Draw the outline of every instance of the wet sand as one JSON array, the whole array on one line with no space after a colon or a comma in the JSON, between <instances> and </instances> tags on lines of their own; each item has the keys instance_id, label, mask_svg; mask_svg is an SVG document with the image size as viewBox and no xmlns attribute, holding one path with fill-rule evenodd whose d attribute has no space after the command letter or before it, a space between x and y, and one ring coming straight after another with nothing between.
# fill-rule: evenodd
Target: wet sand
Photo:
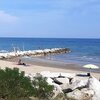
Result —
<instances>
[{"instance_id":1,"label":"wet sand","mask_svg":"<svg viewBox=\"0 0 100 100\"><path fill-rule=\"evenodd\" d=\"M62 69L60 68L67 70L65 69L72 70L80 71L89 72L90 70L90 69L85 68L84 69L82 65L74 63L66 63L68 62L64 63L66 62L56 61L52 60L42 59L38 57L33 57L32 59L21 57L15 57L17 58L9 59L6 61L14 62L18 62L19 59L23 60L21 61L27 64L35 65L38 66L51 67L55 68L59 68ZM96 73L100 73L100 66L99 69L91 69L91 71L91 72Z\"/></svg>"}]
</instances>

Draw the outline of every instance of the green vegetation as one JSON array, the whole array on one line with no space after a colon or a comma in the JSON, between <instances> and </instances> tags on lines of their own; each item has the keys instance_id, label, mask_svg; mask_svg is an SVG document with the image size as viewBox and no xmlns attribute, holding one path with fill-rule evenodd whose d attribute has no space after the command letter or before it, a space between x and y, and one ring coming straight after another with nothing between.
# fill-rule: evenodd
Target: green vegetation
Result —
<instances>
[{"instance_id":1,"label":"green vegetation","mask_svg":"<svg viewBox=\"0 0 100 100\"><path fill-rule=\"evenodd\" d=\"M19 73L19 69L16 68L12 69L7 68L4 70L0 69L0 98L6 100L18 100L22 99L22 100L26 99L28 100L28 97L32 95L33 90L31 82L29 78L27 77L25 77L24 72Z\"/></svg>"},{"instance_id":2,"label":"green vegetation","mask_svg":"<svg viewBox=\"0 0 100 100\"><path fill-rule=\"evenodd\" d=\"M48 100L50 95L51 94L53 90L53 86L48 85L47 81L46 83L46 78L40 77L38 77L34 78L34 81L31 81L30 78L26 77L25 78L25 73L23 72L19 72L19 69L17 68L12 69L8 68L4 69L6 70L0 69L0 100L29 100L30 97L34 96L38 98L39 100L43 100L41 99L46 100L44 99Z\"/></svg>"},{"instance_id":3,"label":"green vegetation","mask_svg":"<svg viewBox=\"0 0 100 100\"><path fill-rule=\"evenodd\" d=\"M46 83L46 78L44 78L41 76L37 77L36 76L33 82L34 90L35 97L36 97L40 100L49 100L50 99L51 100L52 95L53 97L53 92L52 92L54 87L50 85L48 85L47 81Z\"/></svg>"}]
</instances>

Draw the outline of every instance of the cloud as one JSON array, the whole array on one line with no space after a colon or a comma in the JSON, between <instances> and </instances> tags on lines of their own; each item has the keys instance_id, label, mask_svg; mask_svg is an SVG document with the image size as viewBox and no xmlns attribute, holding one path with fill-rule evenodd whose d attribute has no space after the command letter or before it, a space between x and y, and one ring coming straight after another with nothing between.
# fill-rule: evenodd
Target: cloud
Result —
<instances>
[{"instance_id":1,"label":"cloud","mask_svg":"<svg viewBox=\"0 0 100 100\"><path fill-rule=\"evenodd\" d=\"M6 11L0 10L0 36L9 36L15 32L16 27L18 27L19 23L19 17L17 17L5 12Z\"/></svg>"},{"instance_id":2,"label":"cloud","mask_svg":"<svg viewBox=\"0 0 100 100\"><path fill-rule=\"evenodd\" d=\"M11 15L1 10L0 11L0 23L4 23L3 24L16 22L18 19L18 17Z\"/></svg>"}]
</instances>

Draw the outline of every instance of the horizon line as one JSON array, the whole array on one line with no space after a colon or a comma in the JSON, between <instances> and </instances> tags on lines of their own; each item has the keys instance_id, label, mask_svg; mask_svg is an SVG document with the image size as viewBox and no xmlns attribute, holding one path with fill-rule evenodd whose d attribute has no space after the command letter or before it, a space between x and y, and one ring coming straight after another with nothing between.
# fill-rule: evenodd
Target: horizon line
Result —
<instances>
[{"instance_id":1,"label":"horizon line","mask_svg":"<svg viewBox=\"0 0 100 100\"><path fill-rule=\"evenodd\" d=\"M82 37L84 38L80 37L18 37L12 36L10 37L0 37L1 38L42 38L47 39L45 38L50 39L50 38L55 39L100 39L100 38L97 38L93 37L95 38L87 37Z\"/></svg>"}]
</instances>

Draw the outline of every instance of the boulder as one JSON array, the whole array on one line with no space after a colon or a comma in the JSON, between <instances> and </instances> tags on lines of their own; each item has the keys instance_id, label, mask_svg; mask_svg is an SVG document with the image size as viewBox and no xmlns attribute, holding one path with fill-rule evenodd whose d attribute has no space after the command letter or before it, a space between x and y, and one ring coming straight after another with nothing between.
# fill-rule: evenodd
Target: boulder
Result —
<instances>
[{"instance_id":1,"label":"boulder","mask_svg":"<svg viewBox=\"0 0 100 100\"><path fill-rule=\"evenodd\" d=\"M52 99L55 100L68 100L64 97L66 96L62 93L60 93L54 98Z\"/></svg>"},{"instance_id":2,"label":"boulder","mask_svg":"<svg viewBox=\"0 0 100 100\"><path fill-rule=\"evenodd\" d=\"M75 80L70 86L70 87L72 90L77 89L81 89L86 87L87 85L88 80Z\"/></svg>"},{"instance_id":3,"label":"boulder","mask_svg":"<svg viewBox=\"0 0 100 100\"><path fill-rule=\"evenodd\" d=\"M63 89L62 90L68 89L66 88L69 88L69 84L63 83L65 84L63 84L59 86Z\"/></svg>"},{"instance_id":4,"label":"boulder","mask_svg":"<svg viewBox=\"0 0 100 100\"><path fill-rule=\"evenodd\" d=\"M90 89L86 88L82 88L84 89L81 89L81 91L83 95L84 100L86 100L88 98L90 100L91 100L92 96L93 98L94 92L94 91Z\"/></svg>"},{"instance_id":5,"label":"boulder","mask_svg":"<svg viewBox=\"0 0 100 100\"><path fill-rule=\"evenodd\" d=\"M60 75L65 77L68 78L73 78L77 75L74 73L67 73L61 72Z\"/></svg>"},{"instance_id":6,"label":"boulder","mask_svg":"<svg viewBox=\"0 0 100 100\"><path fill-rule=\"evenodd\" d=\"M90 78L88 81L88 85L89 89L93 90L94 92L94 96L93 94L92 100L100 100L100 83L97 79L93 77L94 78Z\"/></svg>"},{"instance_id":7,"label":"boulder","mask_svg":"<svg viewBox=\"0 0 100 100\"><path fill-rule=\"evenodd\" d=\"M51 78L47 78L47 81L49 85L53 85L54 87L54 94L56 91L56 94L60 93L64 93L62 91L62 89L58 84L54 83L54 82Z\"/></svg>"},{"instance_id":8,"label":"boulder","mask_svg":"<svg viewBox=\"0 0 100 100\"><path fill-rule=\"evenodd\" d=\"M94 92L91 90L87 90L87 91L86 93L83 89L83 91L76 89L75 90L69 93L67 93L67 99L78 100L91 100L92 96L91 94Z\"/></svg>"},{"instance_id":9,"label":"boulder","mask_svg":"<svg viewBox=\"0 0 100 100\"><path fill-rule=\"evenodd\" d=\"M82 100L82 94L80 90L77 89L73 91L66 94L67 95L67 99L78 100Z\"/></svg>"},{"instance_id":10,"label":"boulder","mask_svg":"<svg viewBox=\"0 0 100 100\"><path fill-rule=\"evenodd\" d=\"M84 82L84 79L87 83L89 78L89 77L77 76L75 77L71 80L71 83L73 83L78 80L83 80Z\"/></svg>"},{"instance_id":11,"label":"boulder","mask_svg":"<svg viewBox=\"0 0 100 100\"><path fill-rule=\"evenodd\" d=\"M67 78L57 78L55 79L63 84L66 84L64 83L69 84L69 79Z\"/></svg>"}]
</instances>

